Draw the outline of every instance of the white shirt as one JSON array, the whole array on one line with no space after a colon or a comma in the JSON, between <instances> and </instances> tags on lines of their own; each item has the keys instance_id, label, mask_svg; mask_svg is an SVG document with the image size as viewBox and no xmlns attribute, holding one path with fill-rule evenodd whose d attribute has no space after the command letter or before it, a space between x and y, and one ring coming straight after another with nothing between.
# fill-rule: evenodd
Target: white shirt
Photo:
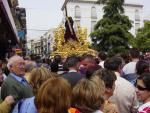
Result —
<instances>
[{"instance_id":1,"label":"white shirt","mask_svg":"<svg viewBox=\"0 0 150 113\"><path fill-rule=\"evenodd\" d=\"M119 112L120 113L131 113L131 111L136 111L138 109L139 105L138 103L136 94L134 86L129 82L123 78L119 76L121 75L117 72L115 72L115 73L117 77L117 79L115 83L116 86L114 92L112 97L111 95L110 101L117 105Z\"/></svg>"},{"instance_id":2,"label":"white shirt","mask_svg":"<svg viewBox=\"0 0 150 113\"><path fill-rule=\"evenodd\" d=\"M98 110L94 112L92 113L104 113L102 111Z\"/></svg>"},{"instance_id":3,"label":"white shirt","mask_svg":"<svg viewBox=\"0 0 150 113\"><path fill-rule=\"evenodd\" d=\"M130 62L124 66L122 70L123 70L124 75L134 73L136 73L136 65L137 61L132 61L134 62Z\"/></svg>"},{"instance_id":4,"label":"white shirt","mask_svg":"<svg viewBox=\"0 0 150 113\"><path fill-rule=\"evenodd\" d=\"M98 64L103 68L104 68L104 61L102 61Z\"/></svg>"}]
</instances>

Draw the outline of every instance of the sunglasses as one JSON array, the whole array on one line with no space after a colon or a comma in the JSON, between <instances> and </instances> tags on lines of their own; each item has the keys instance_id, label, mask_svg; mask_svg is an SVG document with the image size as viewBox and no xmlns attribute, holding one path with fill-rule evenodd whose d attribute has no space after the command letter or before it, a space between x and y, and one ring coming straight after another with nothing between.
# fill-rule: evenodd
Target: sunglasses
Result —
<instances>
[{"instance_id":1,"label":"sunglasses","mask_svg":"<svg viewBox=\"0 0 150 113\"><path fill-rule=\"evenodd\" d=\"M134 84L134 85L138 90L143 91L148 90L148 89L137 84L137 79L135 83Z\"/></svg>"},{"instance_id":2,"label":"sunglasses","mask_svg":"<svg viewBox=\"0 0 150 113\"><path fill-rule=\"evenodd\" d=\"M139 85L136 85L136 88L141 91L144 91L148 89L146 88L145 88Z\"/></svg>"}]
</instances>

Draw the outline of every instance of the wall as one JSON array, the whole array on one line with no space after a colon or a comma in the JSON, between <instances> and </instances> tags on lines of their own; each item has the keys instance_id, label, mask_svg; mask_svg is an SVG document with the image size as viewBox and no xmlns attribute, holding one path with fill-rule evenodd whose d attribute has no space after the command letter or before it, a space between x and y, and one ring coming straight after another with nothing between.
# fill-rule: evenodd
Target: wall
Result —
<instances>
[{"instance_id":1,"label":"wall","mask_svg":"<svg viewBox=\"0 0 150 113\"><path fill-rule=\"evenodd\" d=\"M88 30L88 35L90 34L91 30L91 10L92 6L95 6L97 14L97 19L93 20L96 21L97 21L101 19L103 15L103 9L102 11L103 5L95 4L95 2L84 2L86 1L82 2L72 1L73 2L68 2L67 6L68 16L69 16L73 17L74 21L78 19L75 18L75 6L79 6L80 8L81 14L81 18L77 20L80 20L80 23L81 27L86 27ZM135 23L137 23L138 22L140 26L138 27L142 27L143 25L143 6L138 4L126 4L124 5L125 11L125 15L129 17L129 18L132 22L133 27L132 28L130 31L134 36L135 34ZM135 20L135 10L139 10L139 12L140 20L136 21Z\"/></svg>"}]
</instances>

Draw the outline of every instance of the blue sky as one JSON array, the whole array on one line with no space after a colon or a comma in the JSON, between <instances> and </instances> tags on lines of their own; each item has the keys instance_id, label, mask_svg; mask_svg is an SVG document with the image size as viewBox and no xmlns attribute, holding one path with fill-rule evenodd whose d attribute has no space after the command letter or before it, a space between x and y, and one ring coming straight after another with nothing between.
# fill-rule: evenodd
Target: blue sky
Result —
<instances>
[{"instance_id":1,"label":"blue sky","mask_svg":"<svg viewBox=\"0 0 150 113\"><path fill-rule=\"evenodd\" d=\"M27 37L29 40L35 38L39 37L46 32L46 30L50 29L51 28L57 27L61 21L62 20L62 16L63 14L61 10L62 4L63 4L65 0L19 0L19 6L22 7L26 8L27 20L27 29L28 29L27 33ZM142 2L144 6L144 15L150 15L150 9L149 4L150 6L150 0L140 0L141 4Z\"/></svg>"}]
</instances>

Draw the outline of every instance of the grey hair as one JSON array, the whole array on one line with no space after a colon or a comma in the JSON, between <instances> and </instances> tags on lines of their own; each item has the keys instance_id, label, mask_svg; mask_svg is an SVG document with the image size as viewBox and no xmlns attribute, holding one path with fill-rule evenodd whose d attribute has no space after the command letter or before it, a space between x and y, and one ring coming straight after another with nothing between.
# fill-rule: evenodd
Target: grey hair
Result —
<instances>
[{"instance_id":1,"label":"grey hair","mask_svg":"<svg viewBox=\"0 0 150 113\"><path fill-rule=\"evenodd\" d=\"M10 68L16 61L20 60L24 60L23 57L16 55L13 56L8 59L7 68L10 69Z\"/></svg>"},{"instance_id":2,"label":"grey hair","mask_svg":"<svg viewBox=\"0 0 150 113\"><path fill-rule=\"evenodd\" d=\"M27 72L31 72L36 66L36 62L32 61L26 61L25 70Z\"/></svg>"}]
</instances>

